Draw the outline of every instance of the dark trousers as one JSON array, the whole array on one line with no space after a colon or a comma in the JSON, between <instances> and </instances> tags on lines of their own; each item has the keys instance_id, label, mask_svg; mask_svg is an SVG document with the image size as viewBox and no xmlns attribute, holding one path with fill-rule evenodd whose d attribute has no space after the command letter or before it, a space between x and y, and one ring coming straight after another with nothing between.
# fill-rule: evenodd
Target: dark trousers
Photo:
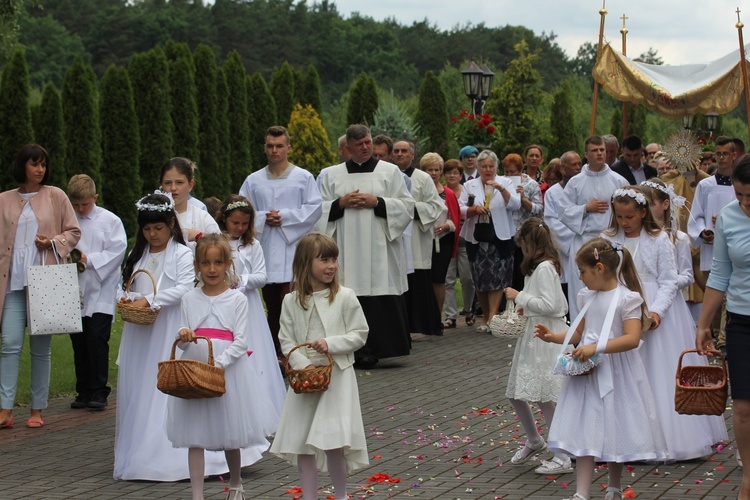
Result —
<instances>
[{"instance_id":1,"label":"dark trousers","mask_svg":"<svg viewBox=\"0 0 750 500\"><path fill-rule=\"evenodd\" d=\"M267 311L267 316L269 328L271 332L277 356L278 358L286 354L281 352L281 348L279 340L280 318L282 305L284 296L289 293L290 288L289 283L268 283L262 289L263 293L263 297Z\"/></svg>"},{"instance_id":2,"label":"dark trousers","mask_svg":"<svg viewBox=\"0 0 750 500\"><path fill-rule=\"evenodd\" d=\"M109 394L111 389L107 386L109 363L109 342L113 317L111 314L95 313L92 317L82 317L83 332L70 335L73 349L76 380L76 390L79 395L91 397L95 395L102 395L106 398Z\"/></svg>"}]
</instances>

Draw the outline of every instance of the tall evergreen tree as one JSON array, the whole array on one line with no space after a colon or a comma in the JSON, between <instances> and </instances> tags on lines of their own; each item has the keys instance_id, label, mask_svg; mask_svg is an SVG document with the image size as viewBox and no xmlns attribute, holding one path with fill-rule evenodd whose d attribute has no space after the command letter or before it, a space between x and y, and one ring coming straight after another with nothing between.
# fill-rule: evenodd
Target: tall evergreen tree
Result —
<instances>
[{"instance_id":1,"label":"tall evergreen tree","mask_svg":"<svg viewBox=\"0 0 750 500\"><path fill-rule=\"evenodd\" d=\"M10 61L3 69L0 91L0 141L2 148L2 165L0 169L0 183L3 189L16 185L12 175L14 161L21 147L33 141L33 135L29 97L30 90L28 69L23 49L18 49L13 54Z\"/></svg>"},{"instance_id":2,"label":"tall evergreen tree","mask_svg":"<svg viewBox=\"0 0 750 500\"><path fill-rule=\"evenodd\" d=\"M304 105L308 104L313 107L319 115L323 112L322 105L320 81L318 72L314 65L309 65L305 76L303 89L300 104Z\"/></svg>"},{"instance_id":3,"label":"tall evergreen tree","mask_svg":"<svg viewBox=\"0 0 750 500\"><path fill-rule=\"evenodd\" d=\"M103 183L98 187L105 200L105 207L119 216L124 224L127 234L132 235L138 230L137 213L132 204L142 195L142 182L139 169L139 148L140 138L132 88L127 69L111 65L105 73L101 83L100 116L107 117L101 123L102 147L102 165Z\"/></svg>"},{"instance_id":4,"label":"tall evergreen tree","mask_svg":"<svg viewBox=\"0 0 750 500\"><path fill-rule=\"evenodd\" d=\"M199 140L201 181L204 196L214 196L221 197L233 191L230 187L230 172L219 158L219 134L218 113L217 76L218 70L213 50L209 46L201 44L196 48L193 58L196 67L195 78L199 124Z\"/></svg>"},{"instance_id":5,"label":"tall evergreen tree","mask_svg":"<svg viewBox=\"0 0 750 500\"><path fill-rule=\"evenodd\" d=\"M171 119L173 127L173 151L176 156L186 157L192 160L200 167L201 163L199 144L199 119L194 70L192 62L192 56L189 52L169 62L169 71L171 106ZM203 183L196 181L193 190L193 196L201 197ZM195 172L198 176L199 168Z\"/></svg>"},{"instance_id":6,"label":"tall evergreen tree","mask_svg":"<svg viewBox=\"0 0 750 500\"><path fill-rule=\"evenodd\" d=\"M303 107L297 103L292 113L288 130L293 147L289 155L289 161L294 164L306 169L316 177L321 169L331 165L335 162L335 156L330 147L330 142L327 134L317 113L309 104Z\"/></svg>"},{"instance_id":7,"label":"tall evergreen tree","mask_svg":"<svg viewBox=\"0 0 750 500\"><path fill-rule=\"evenodd\" d=\"M539 59L538 53L532 53L526 41L522 40L514 46L517 56L510 63L507 69L503 74L501 84L491 92L491 96L485 110L492 115L502 136L500 149L495 151L501 158L510 153L522 151L526 145L541 140L541 124L535 109L543 100L543 92L541 88L541 78L539 73L534 67L535 62Z\"/></svg>"},{"instance_id":8,"label":"tall evergreen tree","mask_svg":"<svg viewBox=\"0 0 750 500\"><path fill-rule=\"evenodd\" d=\"M228 116L230 132L231 172L231 180L232 192L237 192L247 176L252 170L249 146L249 128L246 81L246 73L238 52L231 51L223 66L223 70L227 80L228 98L231 105L228 109Z\"/></svg>"},{"instance_id":9,"label":"tall evergreen tree","mask_svg":"<svg viewBox=\"0 0 750 500\"><path fill-rule=\"evenodd\" d=\"M43 146L48 151L52 168L50 184L66 190L68 178L65 162L65 144L63 111L60 93L50 81L44 87L41 104L34 114L34 133L35 141Z\"/></svg>"},{"instance_id":10,"label":"tall evergreen tree","mask_svg":"<svg viewBox=\"0 0 750 500\"><path fill-rule=\"evenodd\" d=\"M418 108L416 120L420 128L421 134L426 142L427 151L436 152L444 156L447 149L449 137L449 116L447 110L446 96L442 89L442 85L436 75L431 71L427 71L420 87L418 99Z\"/></svg>"},{"instance_id":11,"label":"tall evergreen tree","mask_svg":"<svg viewBox=\"0 0 750 500\"><path fill-rule=\"evenodd\" d=\"M580 151L580 147L572 104L570 96L572 92L571 86L569 81L565 80L558 91L554 96L551 111L550 123L552 139L550 146L549 157L558 157L569 150Z\"/></svg>"},{"instance_id":12,"label":"tall evergreen tree","mask_svg":"<svg viewBox=\"0 0 750 500\"><path fill-rule=\"evenodd\" d=\"M169 70L165 54L161 48L157 47L148 52L133 55L128 66L128 72L133 90L141 146L139 164L140 172L146 191L159 185L159 175L161 166L172 156L173 146L173 130L171 118Z\"/></svg>"},{"instance_id":13,"label":"tall evergreen tree","mask_svg":"<svg viewBox=\"0 0 750 500\"><path fill-rule=\"evenodd\" d=\"M270 85L270 89L276 106L277 120L277 125L287 126L295 103L294 71L287 61L279 68L275 68L271 76Z\"/></svg>"},{"instance_id":14,"label":"tall evergreen tree","mask_svg":"<svg viewBox=\"0 0 750 500\"><path fill-rule=\"evenodd\" d=\"M223 68L219 68L217 72L217 119L218 141L218 153L217 157L219 167L225 171L227 176L227 191L220 193L206 193L209 195L218 197L223 200L227 195L238 191L241 185L233 186L232 179L232 170L230 166L232 161L231 154L230 128L229 119L229 101L228 96L229 92L225 72Z\"/></svg>"},{"instance_id":15,"label":"tall evergreen tree","mask_svg":"<svg viewBox=\"0 0 750 500\"><path fill-rule=\"evenodd\" d=\"M274 99L262 75L256 72L252 77L248 77L248 118L250 126L250 151L253 170L258 170L267 164L267 160L264 149L266 131L269 127L278 123L276 117L276 109Z\"/></svg>"},{"instance_id":16,"label":"tall evergreen tree","mask_svg":"<svg viewBox=\"0 0 750 500\"><path fill-rule=\"evenodd\" d=\"M62 93L62 101L66 150L66 157L65 162L67 173L71 175L81 173L89 175L97 185L101 185L101 150L96 89L97 84L92 71L85 66L80 56L76 56L64 79ZM105 202L106 197L102 196Z\"/></svg>"},{"instance_id":17,"label":"tall evergreen tree","mask_svg":"<svg viewBox=\"0 0 750 500\"><path fill-rule=\"evenodd\" d=\"M294 101L295 105L302 103L304 93L305 79L305 75L300 71L296 69L293 69L294 83Z\"/></svg>"},{"instance_id":18,"label":"tall evergreen tree","mask_svg":"<svg viewBox=\"0 0 750 500\"><path fill-rule=\"evenodd\" d=\"M350 89L347 111L347 122L349 125L354 124L363 124L370 125L374 123L374 116L378 108L378 98L377 87L373 78L362 72L357 78Z\"/></svg>"}]
</instances>

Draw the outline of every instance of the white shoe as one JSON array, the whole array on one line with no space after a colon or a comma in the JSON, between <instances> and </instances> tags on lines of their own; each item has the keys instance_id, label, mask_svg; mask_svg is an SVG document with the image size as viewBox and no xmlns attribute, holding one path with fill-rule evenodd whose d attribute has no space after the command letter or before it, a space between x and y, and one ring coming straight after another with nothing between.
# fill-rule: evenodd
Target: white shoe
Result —
<instances>
[{"instance_id":1,"label":"white shoe","mask_svg":"<svg viewBox=\"0 0 750 500\"><path fill-rule=\"evenodd\" d=\"M739 467L743 468L743 464L739 448L737 448L736 451L736 460Z\"/></svg>"},{"instance_id":2,"label":"white shoe","mask_svg":"<svg viewBox=\"0 0 750 500\"><path fill-rule=\"evenodd\" d=\"M524 447L517 451L511 459L511 463L514 465L518 465L524 463L530 459L546 449L547 445L543 438L540 443L534 446L530 445L528 441L524 444Z\"/></svg>"},{"instance_id":3,"label":"white shoe","mask_svg":"<svg viewBox=\"0 0 750 500\"><path fill-rule=\"evenodd\" d=\"M571 497L569 497L563 500L588 500L587 498L582 495L576 493Z\"/></svg>"},{"instance_id":4,"label":"white shoe","mask_svg":"<svg viewBox=\"0 0 750 500\"><path fill-rule=\"evenodd\" d=\"M557 457L555 457L549 461L542 461L541 465L535 469L535 473L545 475L552 475L572 472L575 470L570 459L564 460L564 461Z\"/></svg>"},{"instance_id":5,"label":"white shoe","mask_svg":"<svg viewBox=\"0 0 750 500\"><path fill-rule=\"evenodd\" d=\"M622 500L623 496L622 490L618 488L611 487L607 487L606 494L604 498L606 500Z\"/></svg>"},{"instance_id":6,"label":"white shoe","mask_svg":"<svg viewBox=\"0 0 750 500\"><path fill-rule=\"evenodd\" d=\"M244 491L243 487L242 486L235 488L229 488L225 500L245 500Z\"/></svg>"}]
</instances>

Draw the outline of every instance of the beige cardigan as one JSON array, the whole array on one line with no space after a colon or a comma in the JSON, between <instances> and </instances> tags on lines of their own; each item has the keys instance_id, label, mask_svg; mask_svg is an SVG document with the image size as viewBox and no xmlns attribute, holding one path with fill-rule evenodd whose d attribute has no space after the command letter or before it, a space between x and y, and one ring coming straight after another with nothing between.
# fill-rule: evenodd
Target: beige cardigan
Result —
<instances>
[{"instance_id":1,"label":"beige cardigan","mask_svg":"<svg viewBox=\"0 0 750 500\"><path fill-rule=\"evenodd\" d=\"M73 208L68 199L67 195L59 188L50 186L42 186L38 194L32 197L30 201L39 227L39 234L49 237L55 241L55 247L59 256L63 260L79 241L81 233ZM24 206L27 202L19 195L18 188L0 193L0 218L2 242L0 246L0 315L1 316L8 283L8 277L12 256L18 221ZM56 263L55 255L47 251L46 264L51 265Z\"/></svg>"}]
</instances>

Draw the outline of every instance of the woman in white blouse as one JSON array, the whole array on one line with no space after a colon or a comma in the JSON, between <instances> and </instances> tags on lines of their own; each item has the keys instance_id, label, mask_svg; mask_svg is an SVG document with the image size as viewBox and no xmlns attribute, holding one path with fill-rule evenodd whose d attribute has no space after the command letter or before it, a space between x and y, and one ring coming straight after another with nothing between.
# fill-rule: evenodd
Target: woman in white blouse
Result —
<instances>
[{"instance_id":1,"label":"woman in white blouse","mask_svg":"<svg viewBox=\"0 0 750 500\"><path fill-rule=\"evenodd\" d=\"M483 322L476 330L481 333L489 333L489 321L498 312L503 294L503 289L510 286L512 278L514 249L513 239L515 232L512 211L520 209L521 204L520 197L510 179L496 175L499 159L490 149L481 152L477 158L479 177L465 183L459 201L462 213L467 218L459 233L466 241L467 252L472 268L473 278L480 304L484 313Z\"/></svg>"}]
</instances>

